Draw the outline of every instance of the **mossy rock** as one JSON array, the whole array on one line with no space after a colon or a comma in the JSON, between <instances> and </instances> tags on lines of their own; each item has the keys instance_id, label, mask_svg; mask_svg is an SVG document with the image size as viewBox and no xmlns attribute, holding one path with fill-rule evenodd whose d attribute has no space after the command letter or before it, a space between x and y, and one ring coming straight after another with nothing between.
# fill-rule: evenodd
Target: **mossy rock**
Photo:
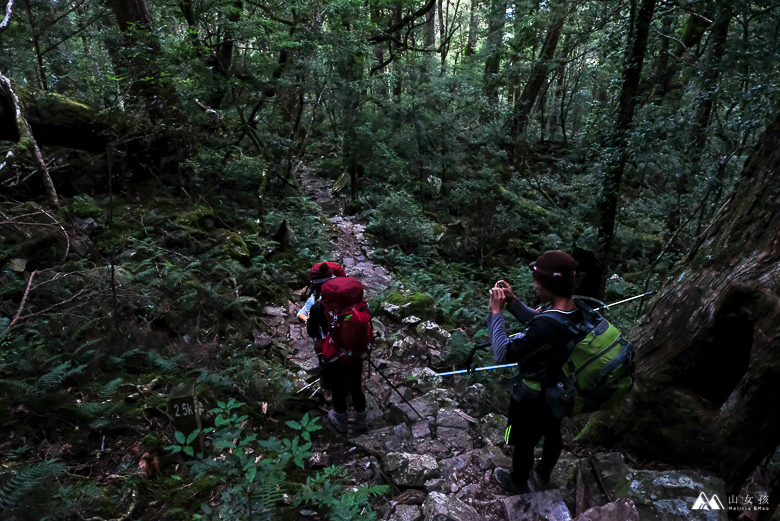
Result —
<instances>
[{"instance_id":1,"label":"mossy rock","mask_svg":"<svg viewBox=\"0 0 780 521\"><path fill-rule=\"evenodd\" d=\"M104 210L88 195L79 195L74 197L70 205L70 210L74 216L81 218L97 217L103 214Z\"/></svg>"},{"instance_id":2,"label":"mossy rock","mask_svg":"<svg viewBox=\"0 0 780 521\"><path fill-rule=\"evenodd\" d=\"M207 220L214 217L214 211L208 207L200 206L186 212L182 212L176 220L183 225L196 226L205 224Z\"/></svg>"},{"instance_id":3,"label":"mossy rock","mask_svg":"<svg viewBox=\"0 0 780 521\"><path fill-rule=\"evenodd\" d=\"M235 259L247 258L249 255L249 249L241 235L232 231L223 229L219 229L214 232L214 236L221 243L222 253L230 258Z\"/></svg>"},{"instance_id":4,"label":"mossy rock","mask_svg":"<svg viewBox=\"0 0 780 521\"><path fill-rule=\"evenodd\" d=\"M386 302L394 305L399 306L402 318L410 316L416 316L425 320L437 320L437 312L434 299L430 294L421 292L408 294L394 293L388 296Z\"/></svg>"}]
</instances>

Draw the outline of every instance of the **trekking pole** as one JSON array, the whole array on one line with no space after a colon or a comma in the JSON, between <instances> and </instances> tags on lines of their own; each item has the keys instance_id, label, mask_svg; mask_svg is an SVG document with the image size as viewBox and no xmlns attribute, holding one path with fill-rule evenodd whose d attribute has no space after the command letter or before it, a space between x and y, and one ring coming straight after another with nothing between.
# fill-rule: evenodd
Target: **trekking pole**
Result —
<instances>
[{"instance_id":1,"label":"trekking pole","mask_svg":"<svg viewBox=\"0 0 780 521\"><path fill-rule=\"evenodd\" d=\"M411 404L390 381L369 358L368 361L370 364L376 371L390 386L402 399L420 418L423 422L425 419Z\"/></svg>"},{"instance_id":2,"label":"trekking pole","mask_svg":"<svg viewBox=\"0 0 780 521\"><path fill-rule=\"evenodd\" d=\"M468 369L439 373L435 373L434 376L445 376L463 374L481 371L492 370L513 367L517 365L516 363L512 364L497 365L475 368L471 369L470 364L473 356L477 349L490 345L489 341L488 343L478 344L472 349L468 359L469 367ZM654 293L657 291L651 291L610 304L605 304L598 308L594 308L594 311L598 311L622 304ZM591 299L591 297L578 297L581 298L586 298Z\"/></svg>"},{"instance_id":3,"label":"trekking pole","mask_svg":"<svg viewBox=\"0 0 780 521\"><path fill-rule=\"evenodd\" d=\"M511 363L513 364L508 364L489 366L482 367L470 369L459 370L441 373L435 373L434 376L444 376L462 374L473 372L491 370L505 368L515 367L519 364L515 363Z\"/></svg>"},{"instance_id":4,"label":"trekking pole","mask_svg":"<svg viewBox=\"0 0 780 521\"><path fill-rule=\"evenodd\" d=\"M648 292L642 294L625 299L611 304L606 304L598 308L594 309L594 311L599 311L603 309L607 309L610 307L615 306L647 296L652 294L656 292L655 290Z\"/></svg>"},{"instance_id":5,"label":"trekking pole","mask_svg":"<svg viewBox=\"0 0 780 521\"><path fill-rule=\"evenodd\" d=\"M299 390L296 394L298 394L310 387L321 380L318 377L317 379L306 385Z\"/></svg>"}]
</instances>

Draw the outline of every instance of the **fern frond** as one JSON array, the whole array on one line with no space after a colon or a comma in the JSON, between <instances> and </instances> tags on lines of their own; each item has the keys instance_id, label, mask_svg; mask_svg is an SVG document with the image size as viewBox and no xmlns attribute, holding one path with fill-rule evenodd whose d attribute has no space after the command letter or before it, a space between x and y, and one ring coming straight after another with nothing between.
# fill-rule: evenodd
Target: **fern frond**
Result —
<instances>
[{"instance_id":1,"label":"fern frond","mask_svg":"<svg viewBox=\"0 0 780 521\"><path fill-rule=\"evenodd\" d=\"M0 385L5 385L32 394L37 394L38 390L37 388L20 380L0 379Z\"/></svg>"},{"instance_id":2,"label":"fern frond","mask_svg":"<svg viewBox=\"0 0 780 521\"><path fill-rule=\"evenodd\" d=\"M8 511L14 508L31 492L38 487L45 483L50 479L64 473L67 468L65 464L53 459L41 462L14 473L10 480L0 490L0 512Z\"/></svg>"},{"instance_id":3,"label":"fern frond","mask_svg":"<svg viewBox=\"0 0 780 521\"><path fill-rule=\"evenodd\" d=\"M117 378L105 384L99 392L99 397L103 400L107 400L114 397L117 393L118 389L123 383L123 379L120 377Z\"/></svg>"},{"instance_id":4,"label":"fern frond","mask_svg":"<svg viewBox=\"0 0 780 521\"><path fill-rule=\"evenodd\" d=\"M39 378L36 384L36 388L45 389L52 388L57 386L68 378L82 372L87 366L86 364L71 368L71 363L68 361L62 363L43 376Z\"/></svg>"},{"instance_id":5,"label":"fern frond","mask_svg":"<svg viewBox=\"0 0 780 521\"><path fill-rule=\"evenodd\" d=\"M273 513L277 504L284 500L286 476L284 472L279 472L276 468L263 475L252 494L253 504L256 500L255 508L258 508L265 512Z\"/></svg>"},{"instance_id":6,"label":"fern frond","mask_svg":"<svg viewBox=\"0 0 780 521\"><path fill-rule=\"evenodd\" d=\"M183 353L176 356L170 359L168 359L155 351L151 351L147 353L147 359L150 364L164 373L172 373L178 369L178 364L184 357Z\"/></svg>"},{"instance_id":7,"label":"fern frond","mask_svg":"<svg viewBox=\"0 0 780 521\"><path fill-rule=\"evenodd\" d=\"M153 277L156 276L156 271L154 267L152 267L134 274L130 278L130 283L135 283L144 282Z\"/></svg>"}]
</instances>

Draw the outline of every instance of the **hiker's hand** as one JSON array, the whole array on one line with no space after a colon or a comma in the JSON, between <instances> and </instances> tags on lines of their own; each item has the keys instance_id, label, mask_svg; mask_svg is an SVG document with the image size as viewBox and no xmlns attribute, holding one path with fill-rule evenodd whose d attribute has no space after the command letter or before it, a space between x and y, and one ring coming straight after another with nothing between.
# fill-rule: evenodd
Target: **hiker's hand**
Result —
<instances>
[{"instance_id":1,"label":"hiker's hand","mask_svg":"<svg viewBox=\"0 0 780 521\"><path fill-rule=\"evenodd\" d=\"M490 293L489 308L493 314L499 313L503 313L506 301L505 291L502 288L495 287L490 290L489 295Z\"/></svg>"},{"instance_id":2,"label":"hiker's hand","mask_svg":"<svg viewBox=\"0 0 780 521\"><path fill-rule=\"evenodd\" d=\"M503 280L496 281L495 287L498 288L503 289L506 299L507 303L513 303L517 298L510 284Z\"/></svg>"},{"instance_id":3,"label":"hiker's hand","mask_svg":"<svg viewBox=\"0 0 780 521\"><path fill-rule=\"evenodd\" d=\"M307 323L309 317L308 316L301 313L300 313L297 315L299 319L305 323Z\"/></svg>"}]
</instances>

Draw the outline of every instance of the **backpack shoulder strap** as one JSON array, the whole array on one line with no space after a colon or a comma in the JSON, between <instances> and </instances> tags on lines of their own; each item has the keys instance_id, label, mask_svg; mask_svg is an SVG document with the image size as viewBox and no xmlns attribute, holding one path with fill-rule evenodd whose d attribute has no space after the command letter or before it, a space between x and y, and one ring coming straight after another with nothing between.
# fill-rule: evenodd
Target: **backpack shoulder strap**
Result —
<instances>
[{"instance_id":1,"label":"backpack shoulder strap","mask_svg":"<svg viewBox=\"0 0 780 521\"><path fill-rule=\"evenodd\" d=\"M582 321L575 321L574 319L562 314L551 310L547 310L538 314L529 321L529 324L535 320L542 319L547 319L561 327L576 337L582 336L588 333L594 327L586 313L585 312L586 318Z\"/></svg>"}]
</instances>

